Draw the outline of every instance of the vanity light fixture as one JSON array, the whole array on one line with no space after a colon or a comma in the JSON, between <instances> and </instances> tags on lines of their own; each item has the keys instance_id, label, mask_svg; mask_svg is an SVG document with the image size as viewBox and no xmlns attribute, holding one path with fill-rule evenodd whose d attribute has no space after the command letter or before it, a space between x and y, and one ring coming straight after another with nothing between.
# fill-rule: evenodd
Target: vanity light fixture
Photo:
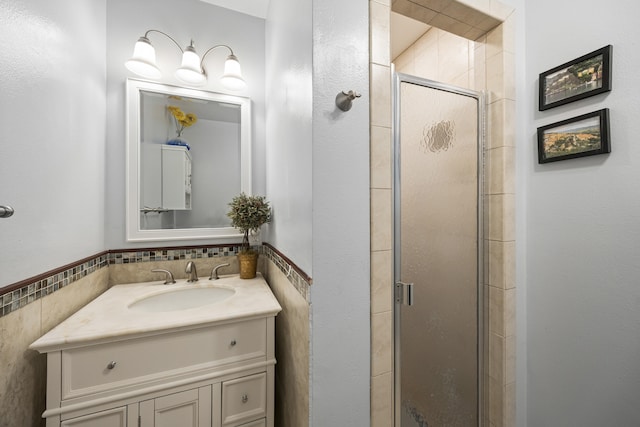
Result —
<instances>
[{"instance_id":1,"label":"vanity light fixture","mask_svg":"<svg viewBox=\"0 0 640 427\"><path fill-rule=\"evenodd\" d=\"M242 76L240 65L237 58L230 47L224 44L216 45L208 49L200 59L195 50L193 40L186 48L182 49L176 40L162 31L151 29L138 39L135 45L132 58L125 62L125 66L132 72L140 76L151 79L159 79L162 73L156 64L155 50L148 37L149 33L154 32L161 34L172 40L182 53L182 59L181 66L176 70L175 75L177 79L186 84L200 86L207 82L207 73L204 67L204 60L208 53L217 48L226 48L231 52L225 62L223 74L220 79L221 84L231 90L240 90L245 88L246 84Z\"/></svg>"}]
</instances>

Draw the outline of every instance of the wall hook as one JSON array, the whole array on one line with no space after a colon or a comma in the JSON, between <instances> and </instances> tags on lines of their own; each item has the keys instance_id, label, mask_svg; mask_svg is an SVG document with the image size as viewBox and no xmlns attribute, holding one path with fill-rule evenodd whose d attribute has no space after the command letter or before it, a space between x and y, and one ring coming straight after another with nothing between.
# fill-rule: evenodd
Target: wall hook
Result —
<instances>
[{"instance_id":1,"label":"wall hook","mask_svg":"<svg viewBox=\"0 0 640 427\"><path fill-rule=\"evenodd\" d=\"M10 217L14 214L14 210L12 207L8 206L0 206L0 218L6 218Z\"/></svg>"},{"instance_id":2,"label":"wall hook","mask_svg":"<svg viewBox=\"0 0 640 427\"><path fill-rule=\"evenodd\" d=\"M352 100L356 98L361 97L361 94L359 94L354 91L350 90L348 93L343 91L337 94L336 99L336 105L340 110L345 111L349 111L352 106Z\"/></svg>"}]
</instances>

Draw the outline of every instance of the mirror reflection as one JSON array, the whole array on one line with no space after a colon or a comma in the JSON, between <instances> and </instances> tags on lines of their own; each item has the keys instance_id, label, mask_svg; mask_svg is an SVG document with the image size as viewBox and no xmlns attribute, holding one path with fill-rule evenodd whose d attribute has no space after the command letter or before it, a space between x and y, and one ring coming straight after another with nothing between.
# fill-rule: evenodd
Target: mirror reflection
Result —
<instances>
[{"instance_id":1,"label":"mirror reflection","mask_svg":"<svg viewBox=\"0 0 640 427\"><path fill-rule=\"evenodd\" d=\"M250 101L244 98L129 79L128 83L129 129L129 152L128 240L149 240L195 238L236 235L237 231L230 226L230 220L226 215L228 202L242 191L250 193Z\"/></svg>"}]
</instances>

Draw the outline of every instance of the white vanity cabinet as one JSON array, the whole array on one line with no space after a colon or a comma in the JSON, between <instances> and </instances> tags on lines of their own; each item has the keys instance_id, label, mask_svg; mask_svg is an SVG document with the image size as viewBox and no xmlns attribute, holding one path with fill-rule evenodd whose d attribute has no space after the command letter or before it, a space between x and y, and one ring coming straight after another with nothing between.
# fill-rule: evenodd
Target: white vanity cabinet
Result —
<instances>
[{"instance_id":1,"label":"white vanity cabinet","mask_svg":"<svg viewBox=\"0 0 640 427\"><path fill-rule=\"evenodd\" d=\"M224 314L222 304L192 310L188 313L135 313L128 319L128 312L113 306L117 297L106 295L115 288L124 287L113 292L127 292L126 285L115 286L30 346L47 355L47 409L43 415L47 420L47 427L150 427L154 426L245 427L273 427L275 345L274 340L275 316L281 309L262 277L239 283L235 296L226 301L229 314ZM160 327L140 328L134 333L130 325L128 333L109 332L108 321L125 329L137 317L141 323L166 322ZM249 307L256 302L244 303L243 298L250 298L252 288L256 299L265 298L270 306L251 315ZM172 288L154 286L153 293ZM245 310L244 314L237 316L234 311ZM191 315L193 322L183 320ZM92 311L91 304L100 306ZM69 334L77 334L72 340Z\"/></svg>"},{"instance_id":2,"label":"white vanity cabinet","mask_svg":"<svg viewBox=\"0 0 640 427\"><path fill-rule=\"evenodd\" d=\"M259 425L272 426L266 421L272 419L273 395L273 317L163 334L60 350L48 353L48 395L47 426L67 426L71 427L98 426L110 427L123 426L196 426L233 427L256 421Z\"/></svg>"}]
</instances>

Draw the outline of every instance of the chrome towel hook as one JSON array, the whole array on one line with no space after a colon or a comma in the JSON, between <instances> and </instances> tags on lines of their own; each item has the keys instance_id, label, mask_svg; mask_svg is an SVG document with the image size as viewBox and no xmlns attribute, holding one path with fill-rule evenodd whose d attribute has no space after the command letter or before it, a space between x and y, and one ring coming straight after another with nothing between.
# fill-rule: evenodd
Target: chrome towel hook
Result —
<instances>
[{"instance_id":1,"label":"chrome towel hook","mask_svg":"<svg viewBox=\"0 0 640 427\"><path fill-rule=\"evenodd\" d=\"M6 218L10 217L14 214L14 210L12 207L8 206L0 206L0 218Z\"/></svg>"},{"instance_id":2,"label":"chrome towel hook","mask_svg":"<svg viewBox=\"0 0 640 427\"><path fill-rule=\"evenodd\" d=\"M337 94L336 99L336 105L340 110L345 111L349 111L352 106L352 101L353 99L361 97L361 94L359 94L354 91L350 90L348 93L343 91Z\"/></svg>"}]
</instances>

